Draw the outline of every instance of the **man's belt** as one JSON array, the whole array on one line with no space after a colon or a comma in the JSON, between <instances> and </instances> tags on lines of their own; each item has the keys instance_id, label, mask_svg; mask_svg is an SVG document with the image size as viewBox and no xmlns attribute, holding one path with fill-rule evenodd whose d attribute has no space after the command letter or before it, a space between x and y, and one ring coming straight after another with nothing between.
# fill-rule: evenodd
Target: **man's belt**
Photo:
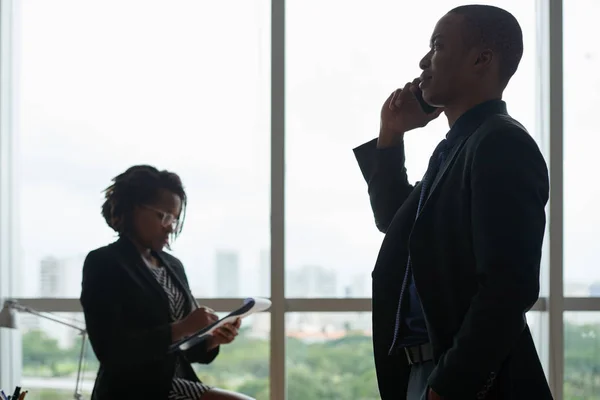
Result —
<instances>
[{"instance_id":1,"label":"man's belt","mask_svg":"<svg viewBox=\"0 0 600 400\"><path fill-rule=\"evenodd\" d=\"M403 348L405 354L410 365L422 363L428 361L433 360L433 348L430 343L426 343L426 344L411 346Z\"/></svg>"}]
</instances>

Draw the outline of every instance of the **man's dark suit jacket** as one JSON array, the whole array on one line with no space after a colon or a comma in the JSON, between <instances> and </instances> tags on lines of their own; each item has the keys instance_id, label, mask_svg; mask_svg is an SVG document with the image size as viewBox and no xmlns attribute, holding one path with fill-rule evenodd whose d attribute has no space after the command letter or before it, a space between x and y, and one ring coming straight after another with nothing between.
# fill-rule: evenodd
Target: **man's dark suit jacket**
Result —
<instances>
[{"instance_id":1,"label":"man's dark suit jacket","mask_svg":"<svg viewBox=\"0 0 600 400\"><path fill-rule=\"evenodd\" d=\"M399 146L395 158L376 148L376 139L353 150L366 181L376 225L385 235L372 275L373 343L378 382L382 400L405 400L410 368L404 354L388 355L393 336L400 289L410 251L415 284L420 297L436 365L428 385L447 400L496 399L553 399L524 316L538 298L541 251L545 227L545 208L549 194L549 182L546 164L535 142L520 124L507 115L504 102L501 108L487 117L471 134L461 138L450 152L431 189L419 216L415 219L421 186L411 186L407 179L403 145Z\"/></svg>"},{"instance_id":2,"label":"man's dark suit jacket","mask_svg":"<svg viewBox=\"0 0 600 400\"><path fill-rule=\"evenodd\" d=\"M90 252L84 261L81 300L90 341L100 365L92 397L93 400L136 399L149 398L166 399L171 386L177 356L188 380L198 381L197 377L190 365L191 362L210 363L218 355L218 348L207 353L206 343L196 346L184 353L168 354L168 347L172 342L168 299L163 289L144 263L139 253L129 240L121 238L114 243ZM190 312L194 300L191 294L183 266L178 259L164 252L155 254L169 271L175 284L182 290L186 298L186 314Z\"/></svg>"}]
</instances>

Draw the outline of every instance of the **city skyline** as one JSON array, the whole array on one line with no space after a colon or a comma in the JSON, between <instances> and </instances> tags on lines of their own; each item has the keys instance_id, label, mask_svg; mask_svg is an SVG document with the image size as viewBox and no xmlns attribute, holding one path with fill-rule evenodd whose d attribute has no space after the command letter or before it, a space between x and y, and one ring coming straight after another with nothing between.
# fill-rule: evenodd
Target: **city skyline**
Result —
<instances>
[{"instance_id":1,"label":"city skyline","mask_svg":"<svg viewBox=\"0 0 600 400\"><path fill-rule=\"evenodd\" d=\"M342 289L347 295L349 290L355 294L365 293L364 280L359 276L353 276L348 285L340 285L337 280L336 271L315 265L305 265L294 269L288 274L286 284L295 290L289 297L330 297ZM334 316L319 314L289 314L286 319L286 330L294 337L317 341L341 335L342 330L357 329L366 332L370 332L370 318L360 315L349 316L341 315ZM260 252L257 272L253 275L259 280L250 286L248 279L243 279L239 267L239 254L233 249L215 251L214 265L220 273L216 273L216 280L212 286L214 292L205 297L243 297L270 296L263 294L253 294L242 289L252 286L264 288L268 277L259 272L264 269L265 249ZM39 288L37 296L47 298L74 296L77 288L72 284L80 274L78 261L82 261L83 257L62 259L47 256L40 260ZM25 333L35 330L41 330L49 337L57 340L61 348L71 347L77 338L77 332L72 329L30 314L20 314L19 319L20 329ZM267 339L269 335L270 325L268 313L253 316L244 324L249 327L252 337ZM56 313L57 318L69 321L73 319L69 314ZM81 314L77 319L83 327L83 318ZM192 293L197 297L201 297L192 287Z\"/></svg>"},{"instance_id":2,"label":"city skyline","mask_svg":"<svg viewBox=\"0 0 600 400\"><path fill-rule=\"evenodd\" d=\"M286 290L287 297L305 297L370 298L370 276L355 274L339 278L337 271L324 266L308 264L288 269L286 276ZM233 280L235 288L231 294L223 293L221 288L229 286L231 273L214 274L215 280L207 286L191 286L192 293L198 298L245 298L254 296L263 297L270 297L270 267L268 263L268 253L265 249L259 252L259 262L253 267L240 268L239 253L231 249L227 250L217 249L215 253L214 270L219 271L219 255L225 254L232 255L236 258L234 269L238 276ZM79 294L81 279L81 272L85 255L81 255L67 258L58 258L48 255L42 258L38 270L40 278L34 292L26 297L77 298ZM600 281L592 281L587 283L575 282L565 282L565 290L575 297L600 297ZM319 287L317 276L329 278L329 282L325 282ZM302 288L292 286L299 280L305 282ZM241 279L245 276L254 276L256 279Z\"/></svg>"},{"instance_id":3,"label":"city skyline","mask_svg":"<svg viewBox=\"0 0 600 400\"><path fill-rule=\"evenodd\" d=\"M206 279L208 287L194 286L189 287L196 298L224 298L270 297L270 276L264 272L270 270L270 265L264 263L268 261L267 250L261 250L257 258L258 262L253 266L248 266L243 272L240 266L240 253L234 249L216 249L214 255L213 270L216 271L213 281ZM366 287L370 278L358 274L339 277L337 271L325 266L310 264L290 268L286 278L286 286L292 290L288 293L288 297L366 297ZM85 255L65 258L59 258L49 255L45 256L39 261L38 276L36 291L29 296L36 297L61 298L78 298L81 285L81 273ZM255 279L244 279L244 276L253 276Z\"/></svg>"}]
</instances>

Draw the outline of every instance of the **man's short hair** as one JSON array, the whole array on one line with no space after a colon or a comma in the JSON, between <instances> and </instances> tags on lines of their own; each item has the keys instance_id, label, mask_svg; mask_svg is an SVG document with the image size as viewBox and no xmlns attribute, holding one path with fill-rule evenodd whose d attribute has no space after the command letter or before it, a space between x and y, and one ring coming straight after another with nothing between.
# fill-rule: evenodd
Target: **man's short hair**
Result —
<instances>
[{"instance_id":1,"label":"man's short hair","mask_svg":"<svg viewBox=\"0 0 600 400\"><path fill-rule=\"evenodd\" d=\"M492 50L496 56L499 56L499 76L503 84L506 85L517 69L523 54L523 40L521 27L516 19L512 14L505 10L497 7L486 5L467 5L454 8L449 12L463 16L466 23L466 29L465 36L469 46L475 46L482 45Z\"/></svg>"}]
</instances>

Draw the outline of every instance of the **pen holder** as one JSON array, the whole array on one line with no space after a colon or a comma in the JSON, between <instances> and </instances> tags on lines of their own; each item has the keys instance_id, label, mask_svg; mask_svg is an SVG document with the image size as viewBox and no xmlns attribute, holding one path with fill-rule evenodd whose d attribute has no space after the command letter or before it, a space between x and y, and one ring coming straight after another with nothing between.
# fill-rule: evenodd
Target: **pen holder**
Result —
<instances>
[{"instance_id":1,"label":"pen holder","mask_svg":"<svg viewBox=\"0 0 600 400\"><path fill-rule=\"evenodd\" d=\"M13 394L8 396L4 390L0 390L0 400L23 400L25 399L28 392L29 391L22 391L21 387L17 386L14 390L15 391L9 392Z\"/></svg>"}]
</instances>

